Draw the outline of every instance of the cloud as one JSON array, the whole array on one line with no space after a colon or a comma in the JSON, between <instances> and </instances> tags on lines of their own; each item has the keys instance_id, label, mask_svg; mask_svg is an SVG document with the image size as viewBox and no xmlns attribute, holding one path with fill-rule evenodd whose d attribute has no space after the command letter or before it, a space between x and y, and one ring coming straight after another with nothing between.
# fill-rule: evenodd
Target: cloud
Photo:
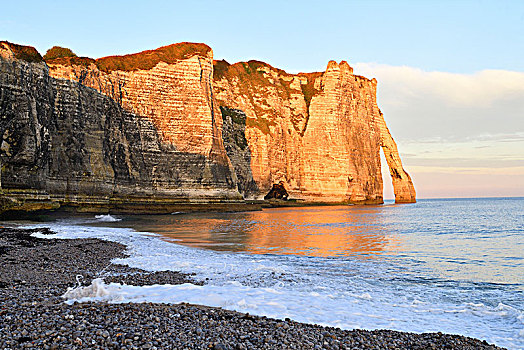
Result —
<instances>
[{"instance_id":1,"label":"cloud","mask_svg":"<svg viewBox=\"0 0 524 350\"><path fill-rule=\"evenodd\" d=\"M499 175L518 176L522 179L524 179L524 166L508 167L494 168L496 167L483 167L479 166L475 167L462 167L432 166L411 166L410 169L414 174L430 173L431 174L465 174L488 175Z\"/></svg>"},{"instance_id":2,"label":"cloud","mask_svg":"<svg viewBox=\"0 0 524 350\"><path fill-rule=\"evenodd\" d=\"M395 137L400 140L419 140L428 139L461 140L496 134L511 134L524 131L524 72L497 70L485 70L472 74L461 74L442 72L427 72L417 68L402 66L393 66L370 63L358 63L354 65L355 73L371 77L376 77L378 81L378 102L385 115L386 120Z\"/></svg>"},{"instance_id":3,"label":"cloud","mask_svg":"<svg viewBox=\"0 0 524 350\"><path fill-rule=\"evenodd\" d=\"M415 166L439 167L446 168L488 168L492 169L499 168L503 168L508 169L512 167L524 167L524 159L516 159L501 157L472 158L462 157L444 157L440 158L436 157L412 157L402 154L404 162L412 169Z\"/></svg>"},{"instance_id":4,"label":"cloud","mask_svg":"<svg viewBox=\"0 0 524 350\"><path fill-rule=\"evenodd\" d=\"M524 73L520 72L500 70L485 70L471 74L460 74L444 72L427 72L417 68L402 66L393 66L370 63L357 63L354 68L358 72L362 72L368 76L375 76L386 85L396 86L407 97L414 98L421 95L432 96L440 99L447 104L459 107L486 107L494 104L501 100L510 99L524 95Z\"/></svg>"}]
</instances>

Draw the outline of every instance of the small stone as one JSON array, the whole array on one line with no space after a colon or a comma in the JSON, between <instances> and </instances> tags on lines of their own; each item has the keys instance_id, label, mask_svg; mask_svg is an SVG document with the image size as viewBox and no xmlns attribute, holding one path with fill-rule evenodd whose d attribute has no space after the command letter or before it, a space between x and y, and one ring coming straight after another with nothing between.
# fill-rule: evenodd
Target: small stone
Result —
<instances>
[{"instance_id":1,"label":"small stone","mask_svg":"<svg viewBox=\"0 0 524 350\"><path fill-rule=\"evenodd\" d=\"M213 350L228 350L228 346L227 348L224 344L220 343L216 343L213 348Z\"/></svg>"}]
</instances>

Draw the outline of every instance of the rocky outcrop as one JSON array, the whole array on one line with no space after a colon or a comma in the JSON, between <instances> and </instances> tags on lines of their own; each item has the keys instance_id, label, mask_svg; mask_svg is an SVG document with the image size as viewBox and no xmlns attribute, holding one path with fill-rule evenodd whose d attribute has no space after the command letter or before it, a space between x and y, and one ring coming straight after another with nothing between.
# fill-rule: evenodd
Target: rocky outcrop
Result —
<instances>
[{"instance_id":1,"label":"rocky outcrop","mask_svg":"<svg viewBox=\"0 0 524 350\"><path fill-rule=\"evenodd\" d=\"M287 200L289 196L288 192L286 191L285 186L283 182L281 182L277 184L273 184L272 188L271 189L264 197L265 200L275 199L282 200Z\"/></svg>"},{"instance_id":2,"label":"rocky outcrop","mask_svg":"<svg viewBox=\"0 0 524 350\"><path fill-rule=\"evenodd\" d=\"M0 145L2 208L55 208L61 205L74 205L84 210L136 210L166 212L184 203L239 203L242 198L259 199L271 189L273 184L282 182L292 198L326 202L382 203L382 182L379 152L383 148L392 174L397 202L415 201L415 192L409 176L402 168L396 147L376 103L376 81L355 75L347 62L330 62L325 72L290 74L258 61L242 62L231 65L224 61L213 61L212 50L205 44L180 43L132 55L108 57L96 60L75 55L69 50L61 48L45 62L33 48L0 42ZM62 51L69 53L60 57Z\"/></svg>"},{"instance_id":3,"label":"rocky outcrop","mask_svg":"<svg viewBox=\"0 0 524 350\"><path fill-rule=\"evenodd\" d=\"M403 168L398 151L397 146L390 133L386 125L382 112L379 111L379 116L377 119L378 126L380 131L381 139L381 144L391 175L396 203L412 203L416 202L416 193L410 176Z\"/></svg>"},{"instance_id":4,"label":"rocky outcrop","mask_svg":"<svg viewBox=\"0 0 524 350\"><path fill-rule=\"evenodd\" d=\"M224 61L216 61L214 76L215 96L223 111L235 110L238 115L245 115L245 134L250 155L250 167L252 178L244 176L240 181L255 182L260 192L267 193L274 183L285 182L292 197L312 201L364 203L382 203L382 180L379 149L383 148L393 177L397 202L415 202L415 191L408 174L403 170L397 150L376 102L376 90L377 82L354 74L352 69L344 60L339 64L331 60L325 72L290 74L258 61L242 62L231 65ZM248 167L244 158L238 157L238 148L227 146L236 139L225 134L226 149L235 169Z\"/></svg>"}]
</instances>

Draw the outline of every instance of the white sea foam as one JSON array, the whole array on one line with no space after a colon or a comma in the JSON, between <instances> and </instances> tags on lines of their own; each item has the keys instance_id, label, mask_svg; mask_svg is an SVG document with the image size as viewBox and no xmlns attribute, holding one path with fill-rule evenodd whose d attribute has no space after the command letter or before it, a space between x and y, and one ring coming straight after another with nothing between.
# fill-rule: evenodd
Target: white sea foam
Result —
<instances>
[{"instance_id":1,"label":"white sea foam","mask_svg":"<svg viewBox=\"0 0 524 350\"><path fill-rule=\"evenodd\" d=\"M117 222L122 220L123 219L119 218L113 216L109 214L105 214L107 215L97 215L94 217L98 220L96 221L105 222Z\"/></svg>"},{"instance_id":2,"label":"white sea foam","mask_svg":"<svg viewBox=\"0 0 524 350\"><path fill-rule=\"evenodd\" d=\"M415 332L435 332L439 331L476 337L512 349L524 348L524 317L522 311L500 301L504 300L503 291L490 291L488 299L481 290L472 289L465 291L452 283L436 288L432 285L403 278L394 267L382 261L320 258L291 256L255 255L216 252L186 247L160 240L153 234L142 234L129 229L76 226L64 222L51 225L51 229L58 233L57 238L77 238L94 237L127 244L130 256L114 262L153 271L160 270L174 270L197 274L197 278L210 278L204 287L191 284L175 285L131 286L111 283L107 285L97 279L89 286L69 290L64 296L68 301L149 302L174 303L184 302L213 306L277 318L288 317L298 321L340 327L346 329L360 328L371 329L384 328ZM35 234L46 238L50 236Z\"/></svg>"},{"instance_id":3,"label":"white sea foam","mask_svg":"<svg viewBox=\"0 0 524 350\"><path fill-rule=\"evenodd\" d=\"M92 281L91 285L83 287L84 286L78 286L74 288L69 288L63 296L64 299L69 300L76 300L78 301L87 300L91 298L101 298L108 297L115 294L108 290L105 285L101 278L97 278Z\"/></svg>"}]
</instances>

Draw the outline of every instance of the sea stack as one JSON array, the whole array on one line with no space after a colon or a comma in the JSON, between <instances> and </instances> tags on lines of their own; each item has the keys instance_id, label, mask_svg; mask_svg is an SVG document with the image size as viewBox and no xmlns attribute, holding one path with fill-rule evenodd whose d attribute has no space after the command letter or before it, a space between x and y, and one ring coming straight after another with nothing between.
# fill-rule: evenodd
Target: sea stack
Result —
<instances>
[{"instance_id":1,"label":"sea stack","mask_svg":"<svg viewBox=\"0 0 524 350\"><path fill-rule=\"evenodd\" d=\"M262 62L253 61L230 64L224 61L213 61L213 51L206 44L180 43L131 55L92 59L69 54L45 59L33 48L5 42L0 42L0 109L1 211L49 209L70 205L82 211L168 212L177 206L239 205L247 199L262 199L275 184L283 183L291 198L312 202L377 204L383 202L379 151L383 148L391 173L397 202L415 202L415 191L409 175L403 169L397 149L376 102L376 81L356 75L346 62L330 62L324 72L291 74Z\"/></svg>"}]
</instances>

